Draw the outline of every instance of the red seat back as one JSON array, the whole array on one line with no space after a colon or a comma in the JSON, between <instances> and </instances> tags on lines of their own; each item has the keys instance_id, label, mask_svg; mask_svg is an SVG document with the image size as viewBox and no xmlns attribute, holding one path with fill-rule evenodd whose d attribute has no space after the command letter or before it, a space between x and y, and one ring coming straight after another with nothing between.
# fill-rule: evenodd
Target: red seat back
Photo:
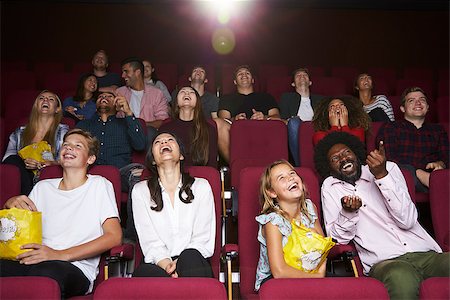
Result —
<instances>
[{"instance_id":1,"label":"red seat back","mask_svg":"<svg viewBox=\"0 0 450 300\"><path fill-rule=\"evenodd\" d=\"M240 120L233 122L230 131L230 160L231 182L233 187L238 188L239 182L239 175L243 164L239 161L252 161L252 165L264 166L276 160L283 159L288 159L288 152L287 129L286 125L282 121L274 120L270 121L250 120Z\"/></svg>"},{"instance_id":2,"label":"red seat back","mask_svg":"<svg viewBox=\"0 0 450 300\"><path fill-rule=\"evenodd\" d=\"M294 91L294 89L291 85L292 81L292 76L291 76L285 75L287 76L283 76L273 77L266 81L266 91L274 97L277 102L280 102L281 98L281 95L286 92L290 92Z\"/></svg>"},{"instance_id":3,"label":"red seat back","mask_svg":"<svg viewBox=\"0 0 450 300\"><path fill-rule=\"evenodd\" d=\"M60 288L58 284L55 280L48 277L26 276L20 277L0 277L0 299L40 299L57 300L61 299Z\"/></svg>"},{"instance_id":4,"label":"red seat back","mask_svg":"<svg viewBox=\"0 0 450 300\"><path fill-rule=\"evenodd\" d=\"M378 149L378 145L376 145L376 140L378 133L380 129L385 123L386 122L371 122L371 127L369 132L366 137L366 147L367 153L369 153L374 150L377 149Z\"/></svg>"},{"instance_id":5,"label":"red seat back","mask_svg":"<svg viewBox=\"0 0 450 300\"><path fill-rule=\"evenodd\" d=\"M14 165L4 164L0 164L0 186L1 190L0 195L0 209L4 207L5 202L10 198L17 195L20 195L21 191L21 187L20 172L18 168Z\"/></svg>"},{"instance_id":6,"label":"red seat back","mask_svg":"<svg viewBox=\"0 0 450 300\"><path fill-rule=\"evenodd\" d=\"M327 96L334 96L343 95L347 93L346 85L344 79L339 77L316 77L312 80L313 82L312 90L313 90L315 94L319 94Z\"/></svg>"},{"instance_id":7,"label":"red seat back","mask_svg":"<svg viewBox=\"0 0 450 300\"><path fill-rule=\"evenodd\" d=\"M180 278L176 279L168 278L155 278L136 277L134 278L112 278L100 284L95 291L94 299L98 300L141 299L171 299L186 300L190 299L195 300L199 299L222 300L226 300L226 293L224 285L216 279L208 278Z\"/></svg>"},{"instance_id":8,"label":"red seat back","mask_svg":"<svg viewBox=\"0 0 450 300\"><path fill-rule=\"evenodd\" d=\"M273 279L263 284L259 292L260 300L291 299L344 299L348 300L371 299L377 300L385 299L389 299L388 293L382 282L372 278L366 277L357 278L347 277L336 277L332 278L316 278L294 279Z\"/></svg>"},{"instance_id":9,"label":"red seat back","mask_svg":"<svg viewBox=\"0 0 450 300\"><path fill-rule=\"evenodd\" d=\"M431 277L421 282L419 293L419 299L423 300L427 300L450 299L450 282L448 277Z\"/></svg>"},{"instance_id":10,"label":"red seat back","mask_svg":"<svg viewBox=\"0 0 450 300\"><path fill-rule=\"evenodd\" d=\"M449 221L450 215L449 211L450 195L449 187L450 177L450 170L448 169L439 170L433 171L430 176L430 182L429 197L432 220L436 240L443 250L447 252L450 250L449 231Z\"/></svg>"}]
</instances>

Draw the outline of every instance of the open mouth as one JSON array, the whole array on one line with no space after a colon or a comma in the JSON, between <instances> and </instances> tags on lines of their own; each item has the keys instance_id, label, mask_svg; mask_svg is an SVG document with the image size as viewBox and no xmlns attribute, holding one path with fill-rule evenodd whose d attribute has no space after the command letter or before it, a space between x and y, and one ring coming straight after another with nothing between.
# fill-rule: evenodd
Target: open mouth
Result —
<instances>
[{"instance_id":1,"label":"open mouth","mask_svg":"<svg viewBox=\"0 0 450 300\"><path fill-rule=\"evenodd\" d=\"M72 159L76 158L76 156L70 153L65 153L63 156L64 159Z\"/></svg>"},{"instance_id":2,"label":"open mouth","mask_svg":"<svg viewBox=\"0 0 450 300\"><path fill-rule=\"evenodd\" d=\"M169 146L165 146L161 148L160 151L161 154L166 153L171 153L172 151L172 150Z\"/></svg>"},{"instance_id":3,"label":"open mouth","mask_svg":"<svg viewBox=\"0 0 450 300\"><path fill-rule=\"evenodd\" d=\"M341 171L347 172L351 170L353 167L353 163L351 162L346 162L341 166L340 170L341 168Z\"/></svg>"},{"instance_id":4,"label":"open mouth","mask_svg":"<svg viewBox=\"0 0 450 300\"><path fill-rule=\"evenodd\" d=\"M288 188L289 191L293 191L297 189L298 188L298 184L296 183L292 183L294 184L291 184Z\"/></svg>"},{"instance_id":5,"label":"open mouth","mask_svg":"<svg viewBox=\"0 0 450 300\"><path fill-rule=\"evenodd\" d=\"M42 106L42 108L47 108L48 110L49 106L48 103L43 103Z\"/></svg>"}]
</instances>

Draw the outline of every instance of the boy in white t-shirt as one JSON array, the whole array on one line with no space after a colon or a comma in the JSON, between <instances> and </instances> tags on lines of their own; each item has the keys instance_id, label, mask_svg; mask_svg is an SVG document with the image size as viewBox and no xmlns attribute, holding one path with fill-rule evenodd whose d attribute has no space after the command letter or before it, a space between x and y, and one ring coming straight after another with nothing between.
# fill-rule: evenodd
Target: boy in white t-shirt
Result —
<instances>
[{"instance_id":1,"label":"boy in white t-shirt","mask_svg":"<svg viewBox=\"0 0 450 300\"><path fill-rule=\"evenodd\" d=\"M111 182L100 176L87 174L88 167L94 163L99 146L97 140L91 134L80 129L73 129L66 134L60 153L60 163L63 169L63 178L59 178L43 180L37 183L28 197L24 195L12 197L5 204L4 208L18 208L42 212L42 228L43 240L42 244L26 244L21 248L31 250L17 256L17 261L0 260L0 277L13 276L41 276L53 278L57 281L61 289L61 298L66 298L85 294L92 291L93 283L98 272L100 254L121 243L122 234L114 192Z\"/></svg>"}]
</instances>

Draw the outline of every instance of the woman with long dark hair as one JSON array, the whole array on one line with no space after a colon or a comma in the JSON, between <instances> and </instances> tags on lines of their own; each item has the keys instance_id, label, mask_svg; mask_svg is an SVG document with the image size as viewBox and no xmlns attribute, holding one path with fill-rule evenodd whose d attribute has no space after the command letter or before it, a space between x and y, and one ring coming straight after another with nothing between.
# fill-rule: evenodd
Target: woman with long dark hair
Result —
<instances>
[{"instance_id":1,"label":"woman with long dark hair","mask_svg":"<svg viewBox=\"0 0 450 300\"><path fill-rule=\"evenodd\" d=\"M132 276L139 277L212 277L212 271L208 259L214 253L215 233L215 219L214 200L211 187L206 179L192 177L183 171L184 150L177 137L169 133L162 132L157 135L152 142L147 157L147 166L152 174L149 180L138 182L134 187L132 193L132 206L135 226L142 251L144 255L144 262L136 270Z\"/></svg>"},{"instance_id":2,"label":"woman with long dark hair","mask_svg":"<svg viewBox=\"0 0 450 300\"><path fill-rule=\"evenodd\" d=\"M186 148L185 165L189 166L193 165L198 166L207 166L217 167L218 144L217 141L217 129L205 119L202 109L202 105L199 94L193 87L182 87L177 94L176 102L173 103L171 110L171 116L172 120L160 126L160 130L175 133L182 141Z\"/></svg>"},{"instance_id":3,"label":"woman with long dark hair","mask_svg":"<svg viewBox=\"0 0 450 300\"><path fill-rule=\"evenodd\" d=\"M71 117L77 122L84 119L89 119L95 114L96 110L96 102L95 95L98 89L98 85L96 76L91 73L85 73L87 74L82 74L78 82L77 87L76 94L72 97L66 98L63 103L64 116Z\"/></svg>"}]
</instances>

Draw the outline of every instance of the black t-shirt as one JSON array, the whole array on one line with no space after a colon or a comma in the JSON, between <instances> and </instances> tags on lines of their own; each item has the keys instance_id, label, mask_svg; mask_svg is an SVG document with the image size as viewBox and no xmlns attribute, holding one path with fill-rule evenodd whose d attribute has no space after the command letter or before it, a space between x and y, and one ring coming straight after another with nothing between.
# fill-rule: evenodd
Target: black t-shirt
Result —
<instances>
[{"instance_id":1,"label":"black t-shirt","mask_svg":"<svg viewBox=\"0 0 450 300\"><path fill-rule=\"evenodd\" d=\"M264 115L268 115L269 110L275 108L279 109L275 100L269 93L254 92L247 95L237 93L226 95L222 97L219 103L219 110L226 110L230 112L232 117L234 117L240 113L245 113L248 120L253 114L252 109L262 112Z\"/></svg>"}]
</instances>

